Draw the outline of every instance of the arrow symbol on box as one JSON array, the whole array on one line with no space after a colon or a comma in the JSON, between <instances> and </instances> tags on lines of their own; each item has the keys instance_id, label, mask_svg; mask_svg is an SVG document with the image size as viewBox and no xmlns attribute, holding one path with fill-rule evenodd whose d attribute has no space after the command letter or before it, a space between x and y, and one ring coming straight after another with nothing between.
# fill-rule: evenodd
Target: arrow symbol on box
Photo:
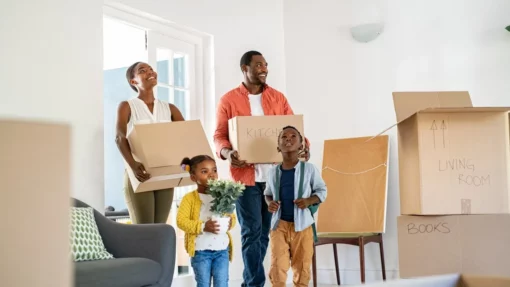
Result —
<instances>
[{"instance_id":1,"label":"arrow symbol on box","mask_svg":"<svg viewBox=\"0 0 510 287\"><path fill-rule=\"evenodd\" d=\"M437 127L436 122L437 121L433 120L430 130L434 131L433 132L433 137L434 149L436 148L435 141L435 132L438 128Z\"/></svg>"},{"instance_id":2,"label":"arrow symbol on box","mask_svg":"<svg viewBox=\"0 0 510 287\"><path fill-rule=\"evenodd\" d=\"M445 129L447 129L447 127L444 120L442 120L441 127L443 138L443 146L445 149Z\"/></svg>"}]
</instances>

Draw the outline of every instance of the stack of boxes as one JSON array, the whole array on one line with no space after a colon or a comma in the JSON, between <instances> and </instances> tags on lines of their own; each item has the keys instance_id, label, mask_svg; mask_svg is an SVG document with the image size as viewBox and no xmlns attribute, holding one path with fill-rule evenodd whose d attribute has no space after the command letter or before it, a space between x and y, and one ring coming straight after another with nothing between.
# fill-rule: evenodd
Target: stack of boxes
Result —
<instances>
[{"instance_id":1,"label":"stack of boxes","mask_svg":"<svg viewBox=\"0 0 510 287\"><path fill-rule=\"evenodd\" d=\"M461 273L492 276L508 276L510 272L510 139L509 108L492 107L488 108L473 107L468 92L402 92L392 94L397 117L400 197L401 216L397 219L399 254L400 277L405 278L453 273Z\"/></svg>"}]
</instances>

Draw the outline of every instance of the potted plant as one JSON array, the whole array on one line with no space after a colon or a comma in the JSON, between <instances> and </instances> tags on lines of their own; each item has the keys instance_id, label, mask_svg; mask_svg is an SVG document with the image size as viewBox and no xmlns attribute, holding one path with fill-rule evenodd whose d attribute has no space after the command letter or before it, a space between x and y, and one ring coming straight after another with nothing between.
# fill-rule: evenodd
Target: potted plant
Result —
<instances>
[{"instance_id":1,"label":"potted plant","mask_svg":"<svg viewBox=\"0 0 510 287\"><path fill-rule=\"evenodd\" d=\"M230 214L234 212L236 200L243 194L245 187L242 183L238 182L234 182L229 180L224 180L218 179L216 180L208 180L208 192L213 198L212 205L210 210L213 214L212 219L217 221L220 226L220 230L219 233L226 233L228 230L230 218Z\"/></svg>"}]
</instances>

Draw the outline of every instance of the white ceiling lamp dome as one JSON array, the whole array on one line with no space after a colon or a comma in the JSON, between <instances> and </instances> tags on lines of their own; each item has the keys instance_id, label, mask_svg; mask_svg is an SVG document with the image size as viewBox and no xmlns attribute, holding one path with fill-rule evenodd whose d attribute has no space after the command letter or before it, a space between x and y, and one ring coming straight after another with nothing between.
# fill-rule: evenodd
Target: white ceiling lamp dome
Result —
<instances>
[{"instance_id":1,"label":"white ceiling lamp dome","mask_svg":"<svg viewBox=\"0 0 510 287\"><path fill-rule=\"evenodd\" d=\"M352 14L352 23L350 30L351 37L357 42L366 43L374 40L384 32L384 23L381 11L383 7L381 2L370 0L356 0L351 2Z\"/></svg>"},{"instance_id":2,"label":"white ceiling lamp dome","mask_svg":"<svg viewBox=\"0 0 510 287\"><path fill-rule=\"evenodd\" d=\"M383 32L384 28L384 24L382 23L370 23L366 24L363 24L355 26L350 28L351 35L356 41L366 43L374 40Z\"/></svg>"}]
</instances>

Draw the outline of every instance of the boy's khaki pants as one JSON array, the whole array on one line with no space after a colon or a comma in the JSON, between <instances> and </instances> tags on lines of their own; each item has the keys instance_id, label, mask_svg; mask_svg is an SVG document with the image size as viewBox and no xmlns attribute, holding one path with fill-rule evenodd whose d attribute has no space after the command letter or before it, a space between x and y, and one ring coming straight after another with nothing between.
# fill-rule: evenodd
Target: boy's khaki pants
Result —
<instances>
[{"instance_id":1,"label":"boy's khaki pants","mask_svg":"<svg viewBox=\"0 0 510 287\"><path fill-rule=\"evenodd\" d=\"M270 281L273 287L282 287L286 286L287 272L291 266L294 273L293 282L294 286L304 287L309 285L313 253L313 230L311 226L300 232L296 233L294 223L286 222L281 219L276 230L272 230L270 235L271 257L271 266L269 274Z\"/></svg>"}]
</instances>

